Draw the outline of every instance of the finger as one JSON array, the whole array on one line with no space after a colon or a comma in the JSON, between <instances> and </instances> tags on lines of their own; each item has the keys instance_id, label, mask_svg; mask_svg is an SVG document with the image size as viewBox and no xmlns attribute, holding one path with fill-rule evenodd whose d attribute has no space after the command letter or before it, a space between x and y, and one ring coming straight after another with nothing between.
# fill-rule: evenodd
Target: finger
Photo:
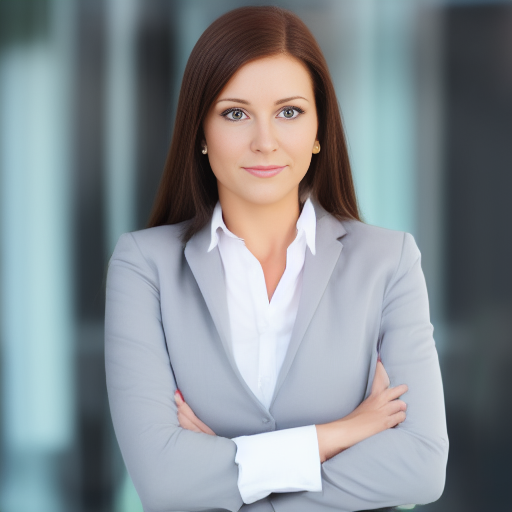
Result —
<instances>
[{"instance_id":1,"label":"finger","mask_svg":"<svg viewBox=\"0 0 512 512\"><path fill-rule=\"evenodd\" d=\"M379 375L381 380L381 382L384 388L388 388L390 385L390 380L380 357L377 363L377 367L379 371Z\"/></svg>"},{"instance_id":2,"label":"finger","mask_svg":"<svg viewBox=\"0 0 512 512\"><path fill-rule=\"evenodd\" d=\"M178 416L179 421L181 426L188 429L196 432L205 433L212 435L216 435L206 426L202 426L181 411Z\"/></svg>"},{"instance_id":3,"label":"finger","mask_svg":"<svg viewBox=\"0 0 512 512\"><path fill-rule=\"evenodd\" d=\"M211 429L203 422L198 418L190 407L182 398L181 394L178 390L175 394L175 400L178 406L178 411L186 417L190 423L194 424L200 431L211 435L215 435L212 429Z\"/></svg>"},{"instance_id":4,"label":"finger","mask_svg":"<svg viewBox=\"0 0 512 512\"><path fill-rule=\"evenodd\" d=\"M216 435L215 432L204 423L200 420L198 419L200 426L201 430L205 433L214 436Z\"/></svg>"},{"instance_id":5,"label":"finger","mask_svg":"<svg viewBox=\"0 0 512 512\"><path fill-rule=\"evenodd\" d=\"M398 399L393 401L394 402L399 405L400 410L404 411L405 413L407 410L407 403L403 402L405 401L399 400Z\"/></svg>"},{"instance_id":6,"label":"finger","mask_svg":"<svg viewBox=\"0 0 512 512\"><path fill-rule=\"evenodd\" d=\"M181 413L185 415L188 419L198 427L201 428L206 425L198 418L190 407L186 402L183 402L182 404L178 406Z\"/></svg>"},{"instance_id":7,"label":"finger","mask_svg":"<svg viewBox=\"0 0 512 512\"><path fill-rule=\"evenodd\" d=\"M374 393L378 393L388 388L390 383L389 378L385 369L381 361L379 359L377 364L371 392Z\"/></svg>"},{"instance_id":8,"label":"finger","mask_svg":"<svg viewBox=\"0 0 512 512\"><path fill-rule=\"evenodd\" d=\"M386 406L386 414L391 415L395 414L401 411L406 412L407 408L407 404L404 402L400 400L391 400Z\"/></svg>"},{"instance_id":9,"label":"finger","mask_svg":"<svg viewBox=\"0 0 512 512\"><path fill-rule=\"evenodd\" d=\"M187 424L191 424L195 425L200 430L200 426L198 423L198 419L195 415L190 407L184 400L180 390L177 390L174 395L175 402L178 408L178 416L186 418L188 422Z\"/></svg>"},{"instance_id":10,"label":"finger","mask_svg":"<svg viewBox=\"0 0 512 512\"><path fill-rule=\"evenodd\" d=\"M212 429L211 429L195 415L191 408L185 403L179 407L185 417L195 425L203 432L211 435L215 435Z\"/></svg>"},{"instance_id":11,"label":"finger","mask_svg":"<svg viewBox=\"0 0 512 512\"><path fill-rule=\"evenodd\" d=\"M184 415L180 413L178 413L178 419L181 427L189 430L197 432L201 432L201 430L188 418Z\"/></svg>"},{"instance_id":12,"label":"finger","mask_svg":"<svg viewBox=\"0 0 512 512\"><path fill-rule=\"evenodd\" d=\"M393 400L399 397L404 394L408 391L408 387L406 384L402 384L385 390L385 396L386 400Z\"/></svg>"},{"instance_id":13,"label":"finger","mask_svg":"<svg viewBox=\"0 0 512 512\"><path fill-rule=\"evenodd\" d=\"M392 427L394 427L401 423L405 421L406 417L406 413L404 411L400 411L390 416L390 421L392 425Z\"/></svg>"},{"instance_id":14,"label":"finger","mask_svg":"<svg viewBox=\"0 0 512 512\"><path fill-rule=\"evenodd\" d=\"M174 398L177 405L181 405L181 404L185 403L184 397L179 389L177 389L174 394Z\"/></svg>"}]
</instances>

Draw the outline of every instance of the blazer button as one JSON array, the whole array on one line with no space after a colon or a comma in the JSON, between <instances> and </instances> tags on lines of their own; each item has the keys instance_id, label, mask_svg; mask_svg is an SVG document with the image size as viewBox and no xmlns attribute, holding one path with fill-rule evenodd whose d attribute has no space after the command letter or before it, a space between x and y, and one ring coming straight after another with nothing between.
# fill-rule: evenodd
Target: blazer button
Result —
<instances>
[{"instance_id":1,"label":"blazer button","mask_svg":"<svg viewBox=\"0 0 512 512\"><path fill-rule=\"evenodd\" d=\"M267 422L268 424L270 420L268 418L264 418L263 417L262 422L266 424Z\"/></svg>"}]
</instances>

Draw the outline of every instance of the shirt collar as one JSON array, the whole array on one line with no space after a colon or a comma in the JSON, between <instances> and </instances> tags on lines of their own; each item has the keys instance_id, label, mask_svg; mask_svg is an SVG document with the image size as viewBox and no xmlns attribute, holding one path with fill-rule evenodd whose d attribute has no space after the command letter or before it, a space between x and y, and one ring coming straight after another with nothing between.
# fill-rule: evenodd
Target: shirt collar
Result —
<instances>
[{"instance_id":1,"label":"shirt collar","mask_svg":"<svg viewBox=\"0 0 512 512\"><path fill-rule=\"evenodd\" d=\"M310 198L308 197L304 204L303 208L296 225L298 231L297 235L298 237L301 231L305 232L306 243L309 247L312 254L315 255L316 218L315 210ZM225 224L222 215L222 209L219 201L216 202L211 221L211 242L207 252L210 252L218 243L218 229L220 228L224 231L226 235L239 240L243 240L232 233Z\"/></svg>"}]
</instances>

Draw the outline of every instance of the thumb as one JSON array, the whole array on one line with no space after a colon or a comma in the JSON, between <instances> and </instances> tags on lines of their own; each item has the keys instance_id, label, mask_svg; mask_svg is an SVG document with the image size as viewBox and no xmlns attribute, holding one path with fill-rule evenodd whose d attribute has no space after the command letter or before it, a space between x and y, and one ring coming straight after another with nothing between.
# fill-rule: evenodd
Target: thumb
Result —
<instances>
[{"instance_id":1,"label":"thumb","mask_svg":"<svg viewBox=\"0 0 512 512\"><path fill-rule=\"evenodd\" d=\"M372 385L372 391L371 389L372 394L381 392L388 388L390 384L390 381L387 373L383 365L381 360L379 359L377 363L374 379Z\"/></svg>"},{"instance_id":2,"label":"thumb","mask_svg":"<svg viewBox=\"0 0 512 512\"><path fill-rule=\"evenodd\" d=\"M179 406L185 403L183 396L180 390L178 389L177 389L174 395L174 398L177 405Z\"/></svg>"}]
</instances>

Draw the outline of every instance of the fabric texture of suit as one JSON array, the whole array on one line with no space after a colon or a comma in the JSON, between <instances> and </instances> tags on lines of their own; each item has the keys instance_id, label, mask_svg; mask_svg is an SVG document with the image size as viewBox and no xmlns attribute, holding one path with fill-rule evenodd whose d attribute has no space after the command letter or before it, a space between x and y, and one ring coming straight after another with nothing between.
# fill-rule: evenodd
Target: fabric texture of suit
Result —
<instances>
[{"instance_id":1,"label":"fabric texture of suit","mask_svg":"<svg viewBox=\"0 0 512 512\"><path fill-rule=\"evenodd\" d=\"M315 256L306 251L302 293L288 351L280 371L269 411L256 399L239 372L232 353L223 271L218 246L208 254L210 224L194 235L184 248L179 238L183 224L156 227L122 234L109 261L106 290L105 357L108 396L114 428L125 463L146 512L185 511L302 512L357 511L413 503L427 503L438 499L444 487L448 445L442 383L419 248L411 234L370 225L354 220L338 221L313 200L317 219ZM332 421L348 415L370 394L379 349L392 386L404 383L410 388L401 398L408 404L406 420L347 449L322 464L322 492L275 493L248 506L243 503L237 485L236 447L233 437ZM216 433L216 437L180 428L173 395L178 386L194 413Z\"/></svg>"}]
</instances>

